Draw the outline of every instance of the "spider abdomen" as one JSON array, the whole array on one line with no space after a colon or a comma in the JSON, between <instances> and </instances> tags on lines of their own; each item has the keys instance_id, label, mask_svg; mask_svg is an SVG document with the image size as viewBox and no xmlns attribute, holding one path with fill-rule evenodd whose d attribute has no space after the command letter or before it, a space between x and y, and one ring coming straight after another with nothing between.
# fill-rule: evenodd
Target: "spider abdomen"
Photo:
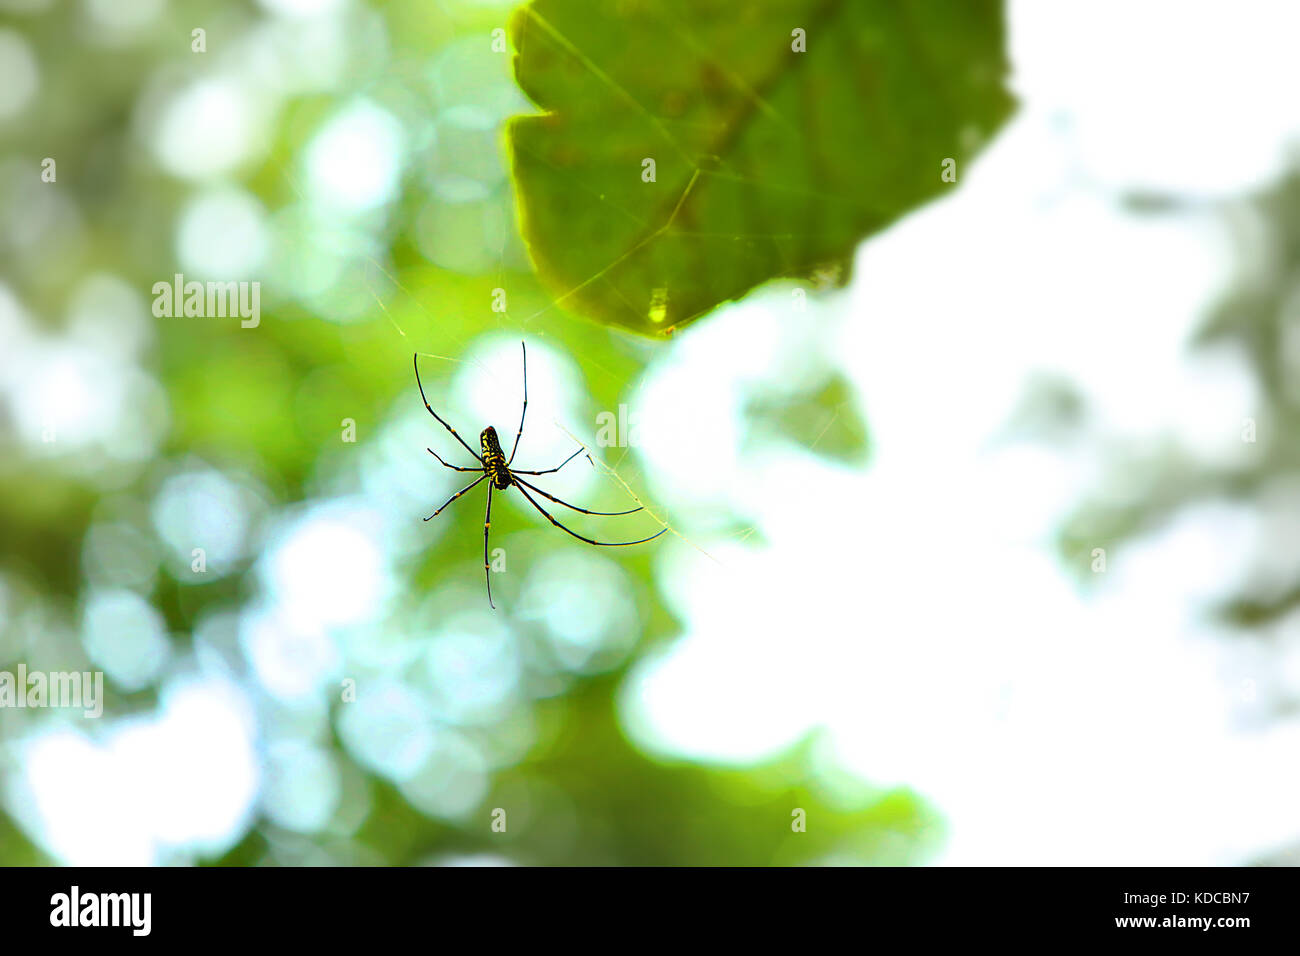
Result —
<instances>
[{"instance_id":1,"label":"spider abdomen","mask_svg":"<svg viewBox=\"0 0 1300 956\"><path fill-rule=\"evenodd\" d=\"M499 490L503 490L509 487L511 483L510 473L494 427L489 426L482 431L480 436L484 471L491 479L495 487Z\"/></svg>"}]
</instances>

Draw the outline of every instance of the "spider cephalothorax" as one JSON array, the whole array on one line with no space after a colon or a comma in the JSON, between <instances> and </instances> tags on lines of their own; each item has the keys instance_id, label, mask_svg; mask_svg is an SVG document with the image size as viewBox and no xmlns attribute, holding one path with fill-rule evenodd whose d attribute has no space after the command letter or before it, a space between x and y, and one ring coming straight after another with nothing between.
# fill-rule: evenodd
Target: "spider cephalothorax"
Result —
<instances>
[{"instance_id":1,"label":"spider cephalothorax","mask_svg":"<svg viewBox=\"0 0 1300 956\"><path fill-rule=\"evenodd\" d=\"M527 407L526 347L521 343L523 349L524 385L523 409L519 428L509 458L504 457L494 426L487 426L480 434L481 453L476 453L455 430L433 410L424 394L418 371L418 354L413 357L417 382L424 405L431 415L450 432L478 462L478 467L463 467L448 464L431 449L427 449L444 467L461 472L482 472L474 481L454 494L436 511L424 520L429 521L456 500L484 480L489 479L484 530L484 563L489 603L492 608L488 543L493 488L504 491L514 486L530 504L554 525L577 539L596 546L627 546L646 542L664 533L666 528L647 538L622 542L601 542L579 535L559 522L536 502L529 490L572 510L588 515L615 516L635 513L640 507L621 512L605 512L591 511L568 503L524 480L519 475L537 476L556 472L584 450L581 446L561 464L551 469L538 471L515 469L511 467L523 430Z\"/></svg>"}]
</instances>

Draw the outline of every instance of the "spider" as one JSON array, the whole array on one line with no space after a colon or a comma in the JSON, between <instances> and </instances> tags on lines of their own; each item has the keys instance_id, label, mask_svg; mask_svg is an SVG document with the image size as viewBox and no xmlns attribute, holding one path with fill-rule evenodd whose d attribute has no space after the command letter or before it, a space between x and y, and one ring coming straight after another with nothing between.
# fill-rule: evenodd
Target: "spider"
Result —
<instances>
[{"instance_id":1,"label":"spider","mask_svg":"<svg viewBox=\"0 0 1300 956\"><path fill-rule=\"evenodd\" d=\"M523 479L520 475L536 476L554 473L585 450L582 446L557 466L547 470L524 470L511 468L523 431L528 402L527 391L526 346L521 342L523 357L523 405L520 424L508 459L502 451L495 428L489 425L480 434L481 454L474 451L451 425L437 414L428 403L419 377L418 353L412 358L418 385L426 410L479 462L478 466L462 467L448 463L430 448L425 449L444 467L460 472L482 472L473 482L455 493L431 515L422 520L429 521L484 480L489 480L484 530L484 563L489 606L496 609L492 600L488 544L493 489L503 491L515 486L531 505L557 527L579 540L595 546L628 546L647 542L663 534L667 527L646 538L633 541L615 542L598 541L576 533L559 522L534 499L530 491L577 512L590 515L609 516L627 515L640 511L641 507L619 512L602 512L585 509L566 502Z\"/></svg>"}]
</instances>

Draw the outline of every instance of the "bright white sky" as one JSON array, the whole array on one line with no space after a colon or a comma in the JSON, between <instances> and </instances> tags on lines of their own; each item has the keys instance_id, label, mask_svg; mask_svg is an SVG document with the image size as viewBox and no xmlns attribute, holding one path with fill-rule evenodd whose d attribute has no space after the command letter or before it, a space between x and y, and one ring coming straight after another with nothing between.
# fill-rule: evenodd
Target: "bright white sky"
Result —
<instances>
[{"instance_id":1,"label":"bright white sky","mask_svg":"<svg viewBox=\"0 0 1300 956\"><path fill-rule=\"evenodd\" d=\"M1206 454L1241 455L1240 426L1255 400L1237 355L1191 359L1182 347L1230 275L1225 240L1208 214L1141 218L1121 208L1119 193L1143 188L1193 198L1233 197L1276 178L1300 137L1294 36L1300 35L1300 6L1283 3L1011 4L1012 56L1021 112L948 200L930 206L861 249L852 286L824 309L835 330L830 354L846 363L862 394L876 453L865 473L781 457L727 462L703 475L692 460L651 452L659 493L734 502L758 517L768 548L711 547L721 567L683 546L664 564L689 632L662 657L644 664L622 699L629 730L651 748L739 763L771 754L821 725L843 760L868 780L914 786L947 817L950 839L938 862L961 864L1229 864L1300 840L1300 720L1242 728L1250 686L1234 668L1234 647L1200 620L1197 610L1240 578L1258 520L1225 506L1189 512L1160 534L1112 556L1099 597L1083 596L1051 546L1057 523L1096 477L1100 442L1069 453L994 442L1033 372L1053 372L1078 384L1106 434L1136 437L1172 432ZM668 434L717 408L716 434L726 435L733 382L781 361L783 340L813 317L792 315L783 291L754 296L679 339L670 358L654 367L642 404L646 433ZM689 388L698 399L674 421L651 420ZM1300 644L1294 643L1288 672L1300 682Z\"/></svg>"}]
</instances>

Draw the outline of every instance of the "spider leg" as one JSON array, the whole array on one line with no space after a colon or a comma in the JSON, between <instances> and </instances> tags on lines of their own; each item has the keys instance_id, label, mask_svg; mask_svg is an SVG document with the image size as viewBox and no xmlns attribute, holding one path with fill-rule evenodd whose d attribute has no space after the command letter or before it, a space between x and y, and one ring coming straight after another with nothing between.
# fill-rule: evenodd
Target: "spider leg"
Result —
<instances>
[{"instance_id":1,"label":"spider leg","mask_svg":"<svg viewBox=\"0 0 1300 956\"><path fill-rule=\"evenodd\" d=\"M526 351L525 343L521 340L521 348L523 351L523 407L519 429L516 436L509 459L507 461L507 466L511 464L517 450L522 433L528 401L527 392Z\"/></svg>"},{"instance_id":2,"label":"spider leg","mask_svg":"<svg viewBox=\"0 0 1300 956\"><path fill-rule=\"evenodd\" d=\"M425 449L438 460L443 466L459 472L472 472L481 471L481 468L465 467L456 466L448 463L442 459L430 447Z\"/></svg>"},{"instance_id":3,"label":"spider leg","mask_svg":"<svg viewBox=\"0 0 1300 956\"><path fill-rule=\"evenodd\" d=\"M431 515L423 519L426 522L437 516L443 510L453 502L486 478L488 474L483 474L469 485L454 494L438 509Z\"/></svg>"},{"instance_id":4,"label":"spider leg","mask_svg":"<svg viewBox=\"0 0 1300 956\"><path fill-rule=\"evenodd\" d=\"M627 515L642 510L640 506L636 508L621 512L601 512L588 510L571 504L521 479L515 478L516 482L529 488L535 492L542 495L552 501L579 512L590 515L611 516Z\"/></svg>"},{"instance_id":5,"label":"spider leg","mask_svg":"<svg viewBox=\"0 0 1300 956\"><path fill-rule=\"evenodd\" d=\"M488 487L487 504L484 529L484 562L487 591L490 607L495 610L491 595L490 575L491 573L488 560L489 549L488 540L489 533L493 485L490 483Z\"/></svg>"},{"instance_id":6,"label":"spider leg","mask_svg":"<svg viewBox=\"0 0 1300 956\"><path fill-rule=\"evenodd\" d=\"M418 353L413 356L413 363L420 393L425 406L429 413L457 439L476 460L482 462L481 456L470 447L452 426L451 426L436 413L429 404L423 390L418 371Z\"/></svg>"},{"instance_id":7,"label":"spider leg","mask_svg":"<svg viewBox=\"0 0 1300 956\"><path fill-rule=\"evenodd\" d=\"M554 525L574 537L587 543L598 546L627 546L646 542L664 534L667 528L662 529L652 536L634 541L616 542L602 542L587 538L574 532L563 525L538 504L522 485L518 485L520 491L533 507L541 513Z\"/></svg>"},{"instance_id":8,"label":"spider leg","mask_svg":"<svg viewBox=\"0 0 1300 956\"><path fill-rule=\"evenodd\" d=\"M522 470L512 470L516 474L525 474L534 476L548 474L556 472L574 458L586 449L581 447L571 455L563 462L554 468L540 471Z\"/></svg>"}]
</instances>

